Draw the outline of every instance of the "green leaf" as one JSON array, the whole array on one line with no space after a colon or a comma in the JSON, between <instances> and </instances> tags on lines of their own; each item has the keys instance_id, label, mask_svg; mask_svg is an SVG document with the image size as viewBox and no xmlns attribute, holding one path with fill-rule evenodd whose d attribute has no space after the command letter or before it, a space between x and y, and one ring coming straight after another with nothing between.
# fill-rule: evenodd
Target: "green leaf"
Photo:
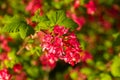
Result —
<instances>
[{"instance_id":1,"label":"green leaf","mask_svg":"<svg viewBox=\"0 0 120 80\"><path fill-rule=\"evenodd\" d=\"M79 71L82 73L88 75L92 74L93 71L89 68L85 67L86 68L83 68Z\"/></svg>"},{"instance_id":2,"label":"green leaf","mask_svg":"<svg viewBox=\"0 0 120 80\"><path fill-rule=\"evenodd\" d=\"M48 14L47 15L51 23L52 24L57 25L64 26L68 28L72 28L72 29L77 27L78 25L71 19L67 18L65 12L61 10L60 11L52 12Z\"/></svg>"},{"instance_id":3,"label":"green leaf","mask_svg":"<svg viewBox=\"0 0 120 80\"><path fill-rule=\"evenodd\" d=\"M115 46L120 46L120 35L119 33L113 44Z\"/></svg>"},{"instance_id":4,"label":"green leaf","mask_svg":"<svg viewBox=\"0 0 120 80\"><path fill-rule=\"evenodd\" d=\"M22 39L23 39L31 34L35 33L34 32L34 29L25 22L24 18L18 17L19 16L14 16L10 21L10 22L5 25L2 30L4 32L15 33L19 32L20 35Z\"/></svg>"},{"instance_id":5,"label":"green leaf","mask_svg":"<svg viewBox=\"0 0 120 80\"><path fill-rule=\"evenodd\" d=\"M114 77L120 77L120 57L116 56L113 60L113 63L111 65L111 72Z\"/></svg>"},{"instance_id":6,"label":"green leaf","mask_svg":"<svg viewBox=\"0 0 120 80\"><path fill-rule=\"evenodd\" d=\"M102 61L98 60L96 63L96 66L99 70L104 71L105 69L105 65Z\"/></svg>"},{"instance_id":7,"label":"green leaf","mask_svg":"<svg viewBox=\"0 0 120 80\"><path fill-rule=\"evenodd\" d=\"M44 29L45 30L52 30L56 24L57 25L58 25L66 27L71 29L75 29L78 25L71 19L67 18L65 12L61 10L57 11L52 11L47 14L43 16L40 16L37 12L36 15L31 19L39 24L36 26L36 30Z\"/></svg>"},{"instance_id":8,"label":"green leaf","mask_svg":"<svg viewBox=\"0 0 120 80\"><path fill-rule=\"evenodd\" d=\"M70 75L70 77L73 79L71 80L75 80L78 76L78 73L76 72L72 72Z\"/></svg>"},{"instance_id":9,"label":"green leaf","mask_svg":"<svg viewBox=\"0 0 120 80\"><path fill-rule=\"evenodd\" d=\"M50 27L47 27L51 24L50 23L49 21L45 21L43 22L39 22L35 29L37 31L41 30L39 29L46 30Z\"/></svg>"},{"instance_id":10,"label":"green leaf","mask_svg":"<svg viewBox=\"0 0 120 80\"><path fill-rule=\"evenodd\" d=\"M101 79L99 80L112 80L111 76L110 75L106 73L101 73L103 74L100 74Z\"/></svg>"},{"instance_id":11,"label":"green leaf","mask_svg":"<svg viewBox=\"0 0 120 80\"><path fill-rule=\"evenodd\" d=\"M72 20L68 18L67 18L62 22L59 24L62 26L64 26L71 29L75 29L78 25Z\"/></svg>"},{"instance_id":12,"label":"green leaf","mask_svg":"<svg viewBox=\"0 0 120 80\"><path fill-rule=\"evenodd\" d=\"M25 37L31 35L29 34L34 34L34 31L32 27L28 25L24 25L24 26L20 28L20 35L24 40Z\"/></svg>"},{"instance_id":13,"label":"green leaf","mask_svg":"<svg viewBox=\"0 0 120 80\"><path fill-rule=\"evenodd\" d=\"M42 16L40 16L40 10L38 10L34 13L36 14L32 17L32 21L37 22L41 22L48 21L48 19L46 15Z\"/></svg>"},{"instance_id":14,"label":"green leaf","mask_svg":"<svg viewBox=\"0 0 120 80\"><path fill-rule=\"evenodd\" d=\"M26 71L29 76L36 78L39 74L39 68L37 67L32 67L34 66L27 68Z\"/></svg>"}]
</instances>

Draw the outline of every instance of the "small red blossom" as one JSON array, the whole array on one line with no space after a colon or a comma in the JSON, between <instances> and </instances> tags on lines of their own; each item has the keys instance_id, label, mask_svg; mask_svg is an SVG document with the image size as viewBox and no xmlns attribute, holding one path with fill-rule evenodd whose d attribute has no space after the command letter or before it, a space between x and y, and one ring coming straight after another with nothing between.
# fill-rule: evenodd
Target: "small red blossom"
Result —
<instances>
[{"instance_id":1,"label":"small red blossom","mask_svg":"<svg viewBox=\"0 0 120 80\"><path fill-rule=\"evenodd\" d=\"M62 43L63 39L62 38L56 37L54 39L53 45L56 46L62 47L63 45L63 41Z\"/></svg>"},{"instance_id":2,"label":"small red blossom","mask_svg":"<svg viewBox=\"0 0 120 80\"><path fill-rule=\"evenodd\" d=\"M7 69L2 69L4 70L0 70L0 80L11 80L11 73L10 75Z\"/></svg>"},{"instance_id":3,"label":"small red blossom","mask_svg":"<svg viewBox=\"0 0 120 80\"><path fill-rule=\"evenodd\" d=\"M87 13L91 15L93 15L95 13L96 9L95 2L94 4L93 0L91 0L86 4L85 5L86 9L87 7Z\"/></svg>"},{"instance_id":4,"label":"small red blossom","mask_svg":"<svg viewBox=\"0 0 120 80\"><path fill-rule=\"evenodd\" d=\"M102 25L105 30L107 30L111 29L112 25L109 21L104 19L103 16L100 16L100 17L99 21L101 25Z\"/></svg>"},{"instance_id":5,"label":"small red blossom","mask_svg":"<svg viewBox=\"0 0 120 80\"><path fill-rule=\"evenodd\" d=\"M15 80L27 80L27 74L26 73L22 71L22 72L16 75L15 76Z\"/></svg>"},{"instance_id":6,"label":"small red blossom","mask_svg":"<svg viewBox=\"0 0 120 80\"><path fill-rule=\"evenodd\" d=\"M8 59L7 53L0 53L0 60L2 61Z\"/></svg>"},{"instance_id":7,"label":"small red blossom","mask_svg":"<svg viewBox=\"0 0 120 80\"><path fill-rule=\"evenodd\" d=\"M28 10L33 16L34 14L37 10L42 8L42 1L40 0L31 0L26 7L27 12ZM40 14L42 15L42 10Z\"/></svg>"},{"instance_id":8,"label":"small red blossom","mask_svg":"<svg viewBox=\"0 0 120 80\"><path fill-rule=\"evenodd\" d=\"M32 22L30 18L26 18L26 20L27 24L28 24L34 28L36 25L36 23Z\"/></svg>"},{"instance_id":9,"label":"small red blossom","mask_svg":"<svg viewBox=\"0 0 120 80\"><path fill-rule=\"evenodd\" d=\"M47 36L46 34L42 40L44 42L49 42L54 38L49 34L47 34Z\"/></svg>"},{"instance_id":10,"label":"small red blossom","mask_svg":"<svg viewBox=\"0 0 120 80\"><path fill-rule=\"evenodd\" d=\"M117 5L113 5L112 7L107 9L106 11L108 15L114 18L118 18L119 16L118 17L119 11L119 7L118 9Z\"/></svg>"},{"instance_id":11,"label":"small red blossom","mask_svg":"<svg viewBox=\"0 0 120 80\"><path fill-rule=\"evenodd\" d=\"M77 30L80 30L86 22L85 18L82 16L78 17L76 14L72 14L71 16L74 22L75 22L79 25L78 26Z\"/></svg>"},{"instance_id":12,"label":"small red blossom","mask_svg":"<svg viewBox=\"0 0 120 80\"><path fill-rule=\"evenodd\" d=\"M2 50L0 53L0 60L3 60L8 59L7 53L10 51L10 47L8 45L9 39L2 35L0 35L0 47Z\"/></svg>"},{"instance_id":13,"label":"small red blossom","mask_svg":"<svg viewBox=\"0 0 120 80\"><path fill-rule=\"evenodd\" d=\"M92 60L92 55L87 51L83 51L83 53L81 53L81 59L84 63L85 62L88 60Z\"/></svg>"},{"instance_id":14,"label":"small red blossom","mask_svg":"<svg viewBox=\"0 0 120 80\"><path fill-rule=\"evenodd\" d=\"M66 51L64 52L66 53L63 59L64 59L64 61L72 65L73 67L76 63L80 62L80 58L79 51L78 52L75 48L67 47Z\"/></svg>"},{"instance_id":15,"label":"small red blossom","mask_svg":"<svg viewBox=\"0 0 120 80\"><path fill-rule=\"evenodd\" d=\"M74 0L74 8L77 9L80 5L80 0Z\"/></svg>"},{"instance_id":16,"label":"small red blossom","mask_svg":"<svg viewBox=\"0 0 120 80\"><path fill-rule=\"evenodd\" d=\"M0 46L5 52L9 52L10 51L10 47L8 46L8 42L7 38L3 37L5 36L0 35Z\"/></svg>"},{"instance_id":17,"label":"small red blossom","mask_svg":"<svg viewBox=\"0 0 120 80\"><path fill-rule=\"evenodd\" d=\"M80 50L79 46L80 47L79 41L78 43L77 38L74 33L70 33L67 37L67 43L69 44L76 49ZM73 44L74 44L74 45L73 46Z\"/></svg>"},{"instance_id":18,"label":"small red blossom","mask_svg":"<svg viewBox=\"0 0 120 80\"><path fill-rule=\"evenodd\" d=\"M53 69L56 65L56 63L57 59L55 55L51 54L45 54L41 56L40 59L41 63L43 66L43 68L44 70L49 69Z\"/></svg>"},{"instance_id":19,"label":"small red blossom","mask_svg":"<svg viewBox=\"0 0 120 80\"><path fill-rule=\"evenodd\" d=\"M68 29L66 29L62 26L60 26L56 25L54 28L54 33L60 35L66 34L68 31Z\"/></svg>"},{"instance_id":20,"label":"small red blossom","mask_svg":"<svg viewBox=\"0 0 120 80\"><path fill-rule=\"evenodd\" d=\"M14 72L19 73L22 69L22 65L18 63L19 64L15 64L13 67Z\"/></svg>"}]
</instances>

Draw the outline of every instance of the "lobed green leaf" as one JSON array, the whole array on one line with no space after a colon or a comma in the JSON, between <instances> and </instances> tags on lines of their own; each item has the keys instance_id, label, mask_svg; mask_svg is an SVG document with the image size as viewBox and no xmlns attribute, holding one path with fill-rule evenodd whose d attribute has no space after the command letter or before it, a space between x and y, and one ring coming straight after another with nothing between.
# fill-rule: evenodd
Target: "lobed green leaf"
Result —
<instances>
[{"instance_id":1,"label":"lobed green leaf","mask_svg":"<svg viewBox=\"0 0 120 80\"><path fill-rule=\"evenodd\" d=\"M34 29L30 26L28 25L24 19L25 18L21 18L17 16L14 16L9 23L8 23L3 27L2 31L4 32L15 33L19 32L20 35L22 39L23 39L31 34L35 33L34 32Z\"/></svg>"}]
</instances>

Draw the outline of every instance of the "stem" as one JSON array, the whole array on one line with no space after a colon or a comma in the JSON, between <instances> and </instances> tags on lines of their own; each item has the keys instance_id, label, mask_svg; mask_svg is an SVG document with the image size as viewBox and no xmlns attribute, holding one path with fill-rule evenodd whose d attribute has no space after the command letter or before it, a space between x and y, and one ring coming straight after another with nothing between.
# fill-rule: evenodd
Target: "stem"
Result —
<instances>
[{"instance_id":1,"label":"stem","mask_svg":"<svg viewBox=\"0 0 120 80\"><path fill-rule=\"evenodd\" d=\"M44 78L43 80L49 80L49 72L51 71L47 70L49 71L45 71Z\"/></svg>"},{"instance_id":2,"label":"stem","mask_svg":"<svg viewBox=\"0 0 120 80\"><path fill-rule=\"evenodd\" d=\"M24 43L23 43L21 48L18 50L17 55L18 55L22 52L26 45L29 39L33 37L30 35L30 37L29 35L26 39L25 37ZM40 35L42 36L38 37L42 39L44 37L45 33L44 31L40 31L39 34ZM33 38L33 40L35 36L36 39L36 35L35 34L33 35L34 37Z\"/></svg>"},{"instance_id":3,"label":"stem","mask_svg":"<svg viewBox=\"0 0 120 80\"><path fill-rule=\"evenodd\" d=\"M26 38L25 39L24 43L23 43L21 48L18 50L17 55L18 55L22 52L25 47L25 46L30 38L30 36L29 36Z\"/></svg>"}]
</instances>

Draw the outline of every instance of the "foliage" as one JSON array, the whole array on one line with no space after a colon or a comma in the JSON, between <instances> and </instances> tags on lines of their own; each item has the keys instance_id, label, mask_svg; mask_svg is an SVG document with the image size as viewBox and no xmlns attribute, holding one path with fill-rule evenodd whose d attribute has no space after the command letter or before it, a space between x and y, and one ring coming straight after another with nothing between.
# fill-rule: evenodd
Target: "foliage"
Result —
<instances>
[{"instance_id":1,"label":"foliage","mask_svg":"<svg viewBox=\"0 0 120 80\"><path fill-rule=\"evenodd\" d=\"M3 80L120 80L120 25L119 20L120 22L120 1L118 0L78 0L0 0L0 79Z\"/></svg>"}]
</instances>

